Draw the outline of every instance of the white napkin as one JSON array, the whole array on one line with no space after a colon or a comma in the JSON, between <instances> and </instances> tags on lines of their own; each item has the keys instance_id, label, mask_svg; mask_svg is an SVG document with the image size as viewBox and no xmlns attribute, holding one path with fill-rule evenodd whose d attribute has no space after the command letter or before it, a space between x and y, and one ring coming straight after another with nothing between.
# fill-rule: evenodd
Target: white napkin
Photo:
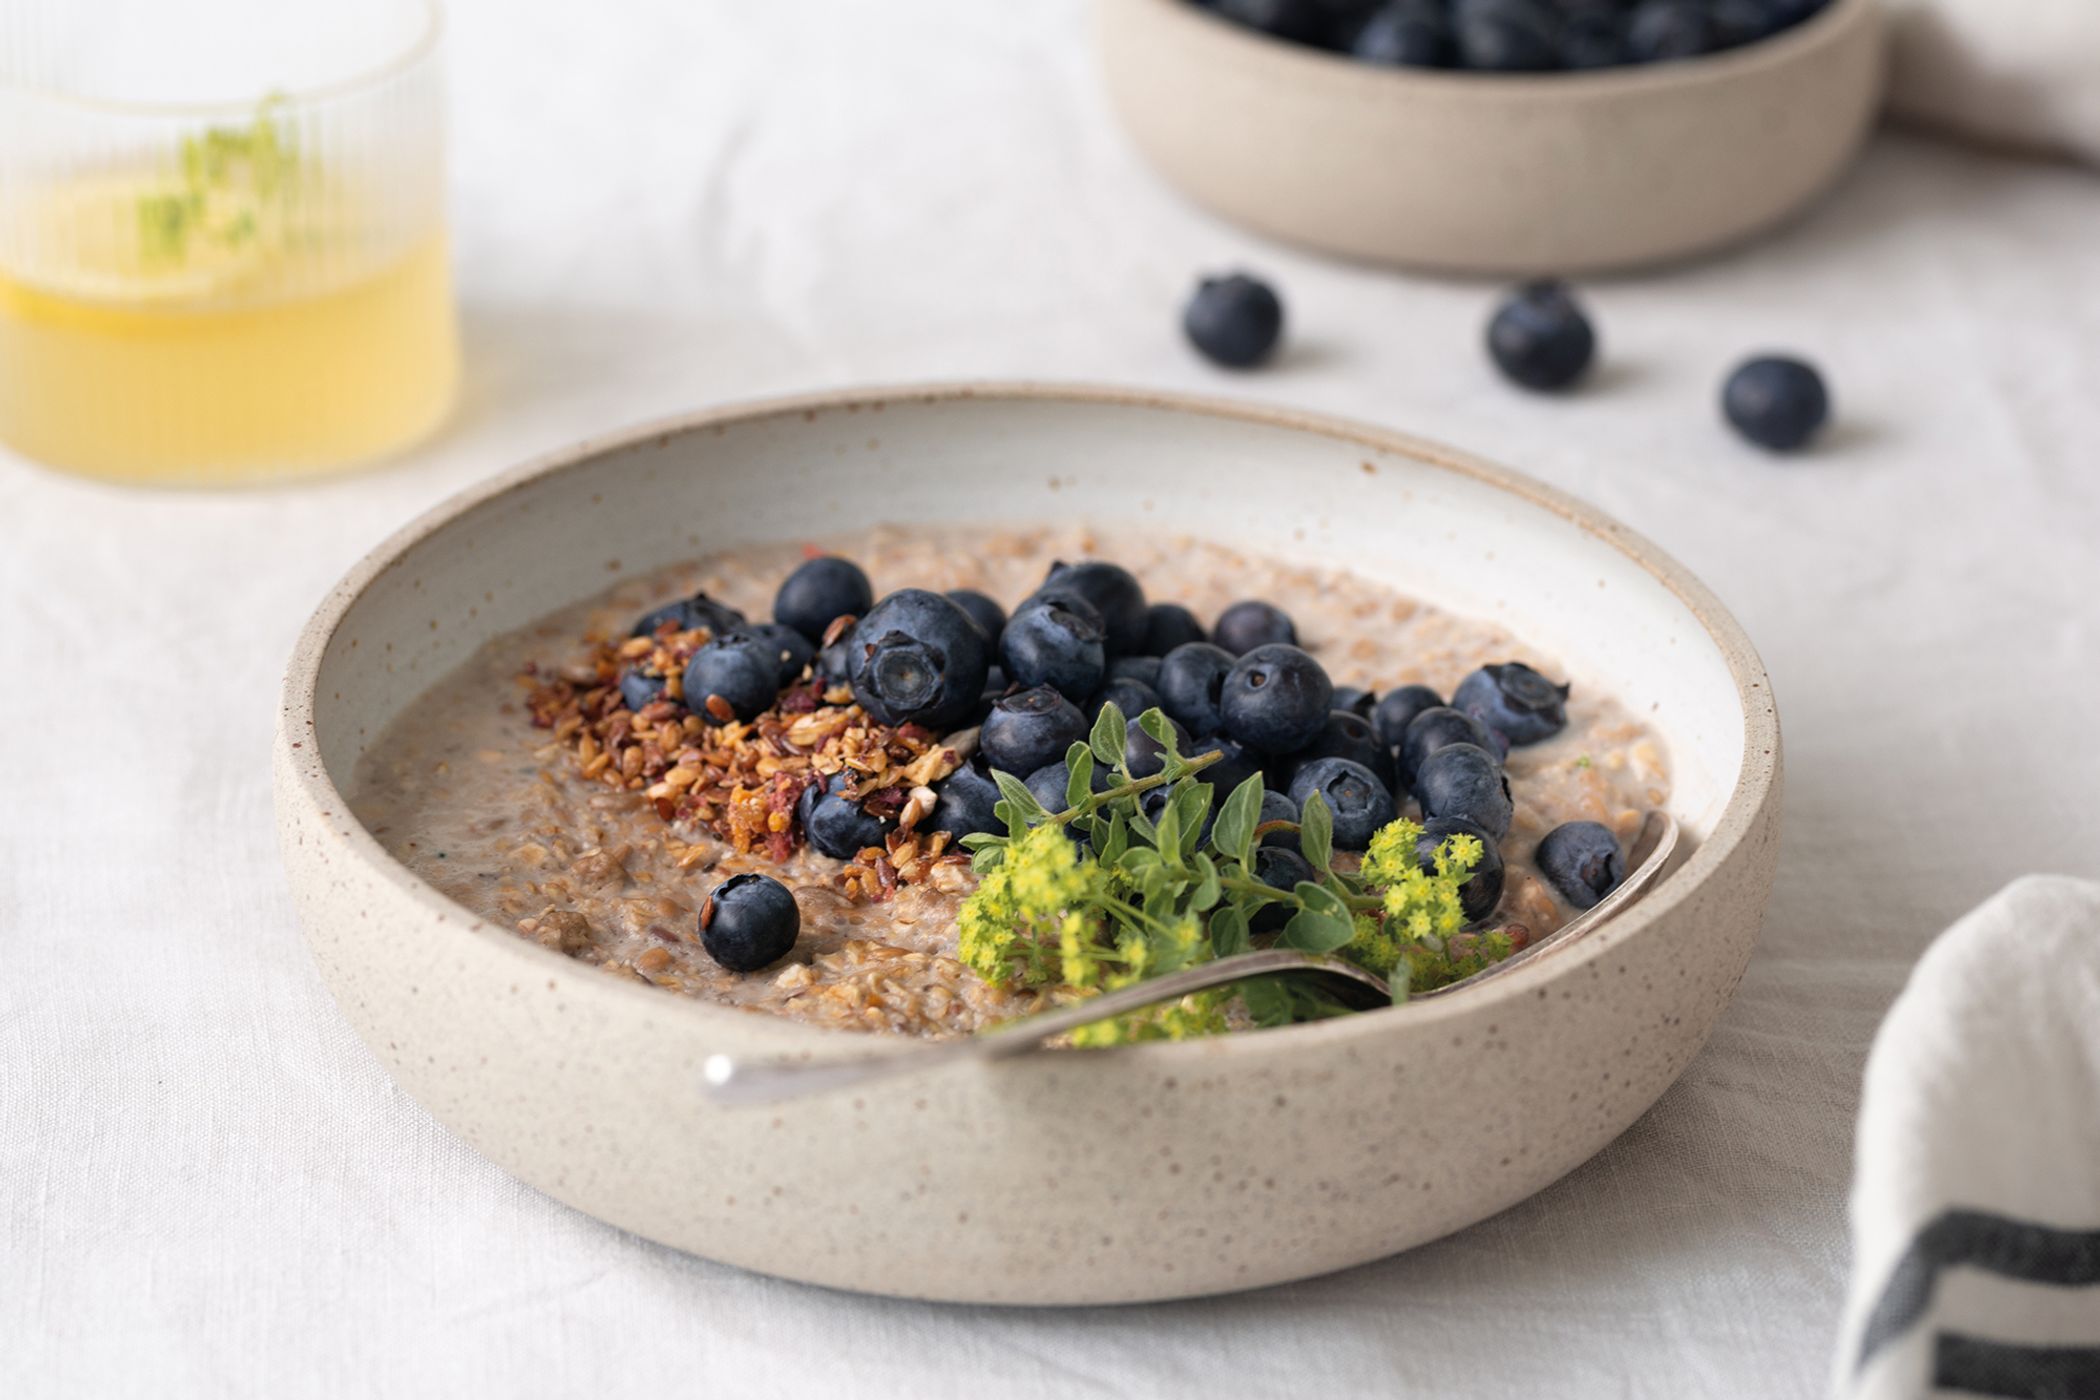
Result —
<instances>
[{"instance_id":1,"label":"white napkin","mask_svg":"<svg viewBox=\"0 0 2100 1400\"><path fill-rule=\"evenodd\" d=\"M1926 953L1876 1036L1866 1071L1851 1205L1854 1272L1837 1365L1835 1392L1846 1400L1888 1400L1937 1394L2100 1398L2100 884L2060 877L2031 877L2015 882L1950 928Z\"/></svg>"},{"instance_id":2,"label":"white napkin","mask_svg":"<svg viewBox=\"0 0 2100 1400\"><path fill-rule=\"evenodd\" d=\"M2100 162L2100 0L1891 0L1894 37L1890 109L1898 116L1973 139Z\"/></svg>"}]
</instances>

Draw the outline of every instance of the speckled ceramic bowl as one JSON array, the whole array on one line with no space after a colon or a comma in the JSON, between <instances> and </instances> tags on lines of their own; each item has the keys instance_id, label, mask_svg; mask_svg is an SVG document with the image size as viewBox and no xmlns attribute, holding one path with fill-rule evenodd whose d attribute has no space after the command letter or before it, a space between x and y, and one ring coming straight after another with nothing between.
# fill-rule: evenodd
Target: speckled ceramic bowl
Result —
<instances>
[{"instance_id":1,"label":"speckled ceramic bowl","mask_svg":"<svg viewBox=\"0 0 2100 1400\"><path fill-rule=\"evenodd\" d=\"M1879 0L1837 0L1811 20L1760 43L1691 61L1577 73L1495 75L1382 67L1270 38L1176 0L1097 0L1099 44L1110 96L1139 150L1173 184L1194 200L1257 232L1343 256L1467 272L1557 274L1636 266L1727 245L1781 222L1830 185L1855 155L1879 107L1886 49Z\"/></svg>"},{"instance_id":2,"label":"speckled ceramic bowl","mask_svg":"<svg viewBox=\"0 0 2100 1400\"><path fill-rule=\"evenodd\" d=\"M983 386L847 393L710 412L586 443L493 480L420 519L375 550L322 603L291 659L275 759L283 850L311 948L343 1011L400 1084L469 1143L527 1182L603 1220L696 1253L796 1279L906 1296L1011 1303L1096 1303L1192 1295L1276 1282L1371 1260L1463 1227L1534 1193L1600 1149L1657 1099L1702 1045L1748 961L1774 872L1779 781L1778 724L1763 668L1736 624L1685 570L1601 514L1516 475L1398 434L1280 411L1108 390ZM1164 518L1231 543L1303 559L1341 559L1423 598L1502 623L1565 661L1573 681L1629 699L1669 744L1690 859L1624 917L1476 992L1280 1031L1097 1052L1061 1052L756 1110L710 1107L697 1089L709 1053L823 1059L886 1043L700 1003L605 975L465 912L410 876L348 815L340 783L389 719L487 639L604 587L611 572L647 570L746 540L798 539L900 514L918 517L950 520Z\"/></svg>"}]
</instances>

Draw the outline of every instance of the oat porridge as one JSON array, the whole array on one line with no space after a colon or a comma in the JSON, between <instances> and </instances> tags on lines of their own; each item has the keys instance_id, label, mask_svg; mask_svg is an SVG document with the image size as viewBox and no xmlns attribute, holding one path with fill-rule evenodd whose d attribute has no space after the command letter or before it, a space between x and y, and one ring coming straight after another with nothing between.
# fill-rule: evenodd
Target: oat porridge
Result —
<instances>
[{"instance_id":1,"label":"oat porridge","mask_svg":"<svg viewBox=\"0 0 2100 1400\"><path fill-rule=\"evenodd\" d=\"M1190 538L1097 535L1081 530L876 529L850 537L738 550L630 581L492 642L412 704L361 760L351 788L356 813L394 856L460 906L610 974L714 1002L830 1026L923 1035L962 1034L1091 991L1277 939L1354 959L1419 987L1462 976L1553 930L1623 876L1623 850L1669 790L1663 745L1615 699L1555 684L1559 666L1493 626L1426 606L1350 573L1281 563ZM1120 1027L1121 1035L1200 1033L1326 1014L1303 998L1252 987Z\"/></svg>"}]
</instances>

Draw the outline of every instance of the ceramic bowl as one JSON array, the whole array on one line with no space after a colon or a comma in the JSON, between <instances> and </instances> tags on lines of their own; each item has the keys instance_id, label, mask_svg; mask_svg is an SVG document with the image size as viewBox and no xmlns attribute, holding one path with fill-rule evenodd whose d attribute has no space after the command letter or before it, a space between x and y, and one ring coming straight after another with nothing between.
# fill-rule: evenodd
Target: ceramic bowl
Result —
<instances>
[{"instance_id":1,"label":"ceramic bowl","mask_svg":"<svg viewBox=\"0 0 2100 1400\"><path fill-rule=\"evenodd\" d=\"M1805 23L1757 44L1689 61L1577 73L1494 75L1380 67L1268 37L1177 0L1098 0L1098 41L1111 100L1140 152L1169 182L1200 204L1259 233L1348 257L1464 272L1549 275L1632 267L1728 245L1784 220L1833 183L1856 153L1880 105L1885 44L1879 0L1838 0Z\"/></svg>"},{"instance_id":2,"label":"ceramic bowl","mask_svg":"<svg viewBox=\"0 0 2100 1400\"><path fill-rule=\"evenodd\" d=\"M343 1012L402 1086L462 1138L517 1177L593 1216L685 1250L795 1279L895 1295L1007 1303L1099 1303L1193 1295L1278 1282L1370 1260L1464 1227L1537 1191L1603 1147L1659 1097L1702 1045L1745 969L1773 876L1780 765L1776 714L1763 668L1736 623L1685 570L1604 515L1512 473L1395 433L1282 411L1110 390L981 386L846 393L709 412L582 444L484 484L410 525L363 560L320 606L291 659L274 762L284 856L312 951ZM636 572L751 540L796 540L892 517L899 501L918 519L1065 521L1166 518L1195 533L1305 561L1339 559L1426 599L1500 623L1565 661L1572 680L1631 700L1668 744L1690 859L1630 911L1587 938L1470 992L1318 1024L1191 1042L1052 1053L753 1110L703 1103L699 1069L709 1054L816 1059L908 1046L704 1004L606 975L469 914L411 876L348 813L342 786L361 752L406 704L489 639Z\"/></svg>"}]
</instances>

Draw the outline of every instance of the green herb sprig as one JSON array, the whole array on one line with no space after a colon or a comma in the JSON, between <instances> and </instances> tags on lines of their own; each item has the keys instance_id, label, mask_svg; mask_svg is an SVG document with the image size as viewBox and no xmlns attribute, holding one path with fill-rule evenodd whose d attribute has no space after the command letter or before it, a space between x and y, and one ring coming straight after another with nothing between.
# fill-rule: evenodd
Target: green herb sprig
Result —
<instances>
[{"instance_id":1,"label":"green herb sprig","mask_svg":"<svg viewBox=\"0 0 2100 1400\"><path fill-rule=\"evenodd\" d=\"M1136 721L1164 752L1161 771L1140 779L1128 768L1128 720L1114 704L1103 706L1087 741L1070 747L1064 809L1051 812L1013 775L994 772L1002 797L995 810L1008 831L963 837L981 881L959 913L960 947L964 962L994 984L1061 988L1071 997L1086 997L1253 948L1255 917L1275 905L1289 911L1275 943L1309 952L1338 954L1389 978L1398 1001L1412 988L1439 985L1509 953L1509 939L1499 933L1467 934L1459 892L1484 854L1477 838L1454 835L1439 846L1430 871L1415 858L1421 828L1404 818L1381 829L1354 870L1336 866L1331 812L1317 793L1308 799L1297 823L1259 821L1264 780L1253 775L1227 795L1206 831L1215 789L1197 778L1219 755L1182 756L1171 724L1157 708ZM1210 1034L1226 1029L1234 1000L1255 1025L1271 1026L1344 1013L1342 1005L1297 979L1264 977L1086 1027L1073 1038L1087 1045ZM1258 878L1257 842L1278 831L1293 831L1315 878L1281 890ZM1149 817L1143 799L1160 788L1170 793ZM1093 792L1096 769L1112 772L1104 791Z\"/></svg>"}]
</instances>

